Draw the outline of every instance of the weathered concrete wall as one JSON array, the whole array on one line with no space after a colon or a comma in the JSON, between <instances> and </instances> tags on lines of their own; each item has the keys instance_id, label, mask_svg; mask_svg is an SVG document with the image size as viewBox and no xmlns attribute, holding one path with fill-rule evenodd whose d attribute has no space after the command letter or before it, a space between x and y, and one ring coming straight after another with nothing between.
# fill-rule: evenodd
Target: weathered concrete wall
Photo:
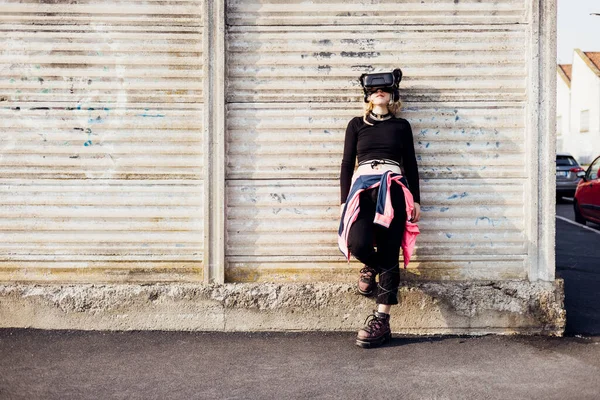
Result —
<instances>
[{"instance_id":1,"label":"weathered concrete wall","mask_svg":"<svg viewBox=\"0 0 600 400\"><path fill-rule=\"evenodd\" d=\"M355 330L362 326L364 317L376 307L374 301L356 294L354 285L318 283L314 284L162 284L143 285L119 284L95 285L28 285L22 284L0 285L0 327L26 327L47 329L118 330L135 330L139 329L216 331ZM563 281L549 282L501 281L405 283L400 288L400 305L394 309L393 332L409 334L437 334L446 333L483 334L492 333L509 334L518 333L562 336L565 323Z\"/></svg>"},{"instance_id":2,"label":"weathered concrete wall","mask_svg":"<svg viewBox=\"0 0 600 400\"><path fill-rule=\"evenodd\" d=\"M346 263L335 247L338 214L337 179L344 125L361 105L356 77L366 70L388 70L399 63L405 72L403 97L405 116L413 123L423 187L422 235L408 272L417 282L405 282L401 292L402 306L395 308L394 331L412 333L490 333L533 332L559 334L564 324L561 284L554 277L554 176L555 2L551 0L453 1L380 1L329 2L208 0L150 4L132 0L121 4L140 25L108 15L102 2L75 5L61 0L50 4L8 3L0 6L0 22L11 32L0 45L7 68L0 68L12 94L0 96L4 120L0 133L7 143L0 173L0 283L0 326L29 326L38 328L252 330L356 329L375 304L352 293L358 265ZM62 20L79 21L98 46L93 57L86 46ZM93 29L105 27L100 37Z\"/></svg>"}]
</instances>

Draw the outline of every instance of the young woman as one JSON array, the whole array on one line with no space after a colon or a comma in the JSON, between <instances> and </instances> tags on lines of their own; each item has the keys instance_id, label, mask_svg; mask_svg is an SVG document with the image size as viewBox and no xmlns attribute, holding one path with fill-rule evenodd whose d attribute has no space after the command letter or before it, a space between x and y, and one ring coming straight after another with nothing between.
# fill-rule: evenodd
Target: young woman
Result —
<instances>
[{"instance_id":1,"label":"young woman","mask_svg":"<svg viewBox=\"0 0 600 400\"><path fill-rule=\"evenodd\" d=\"M358 293L368 296L376 294L377 311L366 319L366 326L358 332L356 344L362 347L375 347L390 339L391 333L389 321L391 305L398 304L397 294L400 280L399 253L409 225L415 237L418 232L416 225L420 218L420 206L419 177L411 127L407 120L395 116L401 107L397 84L401 78L401 71L400 78L395 85L388 87L363 87L365 94L365 115L352 119L347 126L340 177L342 218L339 234L340 249L349 258L351 254L366 266L359 271ZM405 266L410 255L404 254ZM359 165L355 172L356 158Z\"/></svg>"}]
</instances>

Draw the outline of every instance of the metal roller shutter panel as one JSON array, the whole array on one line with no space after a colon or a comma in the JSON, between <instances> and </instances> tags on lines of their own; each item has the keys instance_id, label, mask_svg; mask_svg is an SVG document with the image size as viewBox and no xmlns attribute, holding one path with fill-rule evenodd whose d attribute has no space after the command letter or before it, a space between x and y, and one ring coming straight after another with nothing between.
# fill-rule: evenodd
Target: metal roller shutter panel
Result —
<instances>
[{"instance_id":1,"label":"metal roller shutter panel","mask_svg":"<svg viewBox=\"0 0 600 400\"><path fill-rule=\"evenodd\" d=\"M132 282L193 281L203 280L203 183L202 124L203 118L202 1L129 1L111 2L93 0L42 4L36 1L8 1L0 4L0 101L0 135L2 147L0 162L0 279L18 281Z\"/></svg>"},{"instance_id":2,"label":"metal roller shutter panel","mask_svg":"<svg viewBox=\"0 0 600 400\"><path fill-rule=\"evenodd\" d=\"M383 1L373 2L228 0L227 57L227 256L226 281L355 281L358 262L347 263L337 248L337 231L339 220L339 173L346 123L353 117L362 113L361 93L357 78L362 72L389 70L399 65L405 74L401 86L402 114L412 125L421 178L422 217L416 253L407 271L402 271L404 279L518 279L527 277L528 245L525 202L530 185L527 164L528 58L531 32L530 1L520 0L492 2L464 1Z\"/></svg>"}]
</instances>

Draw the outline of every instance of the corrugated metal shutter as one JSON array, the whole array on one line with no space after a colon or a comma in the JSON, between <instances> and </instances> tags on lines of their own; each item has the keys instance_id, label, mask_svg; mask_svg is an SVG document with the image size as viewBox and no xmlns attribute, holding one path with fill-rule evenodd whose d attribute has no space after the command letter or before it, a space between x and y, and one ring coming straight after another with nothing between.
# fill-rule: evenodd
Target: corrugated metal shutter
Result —
<instances>
[{"instance_id":1,"label":"corrugated metal shutter","mask_svg":"<svg viewBox=\"0 0 600 400\"><path fill-rule=\"evenodd\" d=\"M528 183L526 147L527 56L529 39L529 0L507 0L495 2L463 1L387 1L365 2L240 0L228 2L228 81L227 258L226 281L355 280L356 264L347 265L336 246L339 211L339 172L345 128L349 118L362 113L358 76L365 71L389 70L399 65L406 74L402 84L403 116L411 122L420 165L423 213L416 256L404 278L461 279L525 278L528 254L524 204Z\"/></svg>"},{"instance_id":2,"label":"corrugated metal shutter","mask_svg":"<svg viewBox=\"0 0 600 400\"><path fill-rule=\"evenodd\" d=\"M0 138L2 145L0 164L0 280L119 281L143 281L202 280L203 239L202 128L202 1L107 1L47 2L6 0L0 4Z\"/></svg>"}]
</instances>

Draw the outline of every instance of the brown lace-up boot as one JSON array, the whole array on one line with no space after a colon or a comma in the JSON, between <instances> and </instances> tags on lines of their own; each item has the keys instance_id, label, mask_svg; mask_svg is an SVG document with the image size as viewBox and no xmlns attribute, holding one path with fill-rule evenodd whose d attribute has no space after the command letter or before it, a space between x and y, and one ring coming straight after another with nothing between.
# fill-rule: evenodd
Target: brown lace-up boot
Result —
<instances>
[{"instance_id":1,"label":"brown lace-up boot","mask_svg":"<svg viewBox=\"0 0 600 400\"><path fill-rule=\"evenodd\" d=\"M389 323L390 318L389 314L382 313L375 311L372 315L368 316L365 322L366 326L359 330L356 341L356 345L364 348L377 347L391 339L391 331Z\"/></svg>"},{"instance_id":2,"label":"brown lace-up boot","mask_svg":"<svg viewBox=\"0 0 600 400\"><path fill-rule=\"evenodd\" d=\"M358 291L361 295L368 296L372 295L374 290L376 286L376 282L375 278L376 274L376 270L372 268L365 265L360 271L358 285Z\"/></svg>"}]
</instances>

